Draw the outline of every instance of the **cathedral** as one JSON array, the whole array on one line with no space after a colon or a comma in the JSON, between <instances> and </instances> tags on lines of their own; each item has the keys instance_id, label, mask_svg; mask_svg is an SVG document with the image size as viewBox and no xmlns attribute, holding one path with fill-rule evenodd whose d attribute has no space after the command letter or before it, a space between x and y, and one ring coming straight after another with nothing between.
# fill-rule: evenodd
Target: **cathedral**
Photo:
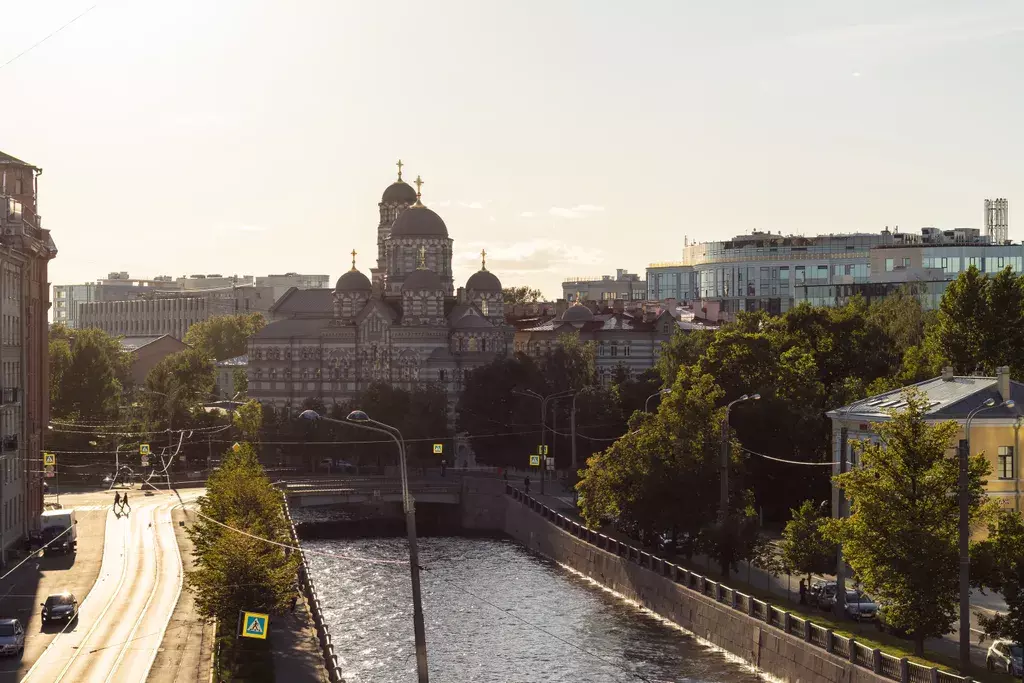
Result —
<instances>
[{"instance_id":1,"label":"cathedral","mask_svg":"<svg viewBox=\"0 0 1024 683\"><path fill-rule=\"evenodd\" d=\"M462 389L466 373L512 351L515 330L505 322L502 287L498 278L486 268L486 252L481 253L481 268L461 287L456 287L452 267L453 242L441 217L422 203L420 178L415 179L416 189L402 181L402 162L398 161L398 179L384 190L379 206L376 267L370 267L370 278L357 268L354 249L351 267L331 289L290 290L270 308L270 323L250 339L248 359L248 396L279 408L298 407L307 398L320 398L326 405L345 402L377 381L409 390L432 383L440 384L453 402Z\"/></svg>"}]
</instances>

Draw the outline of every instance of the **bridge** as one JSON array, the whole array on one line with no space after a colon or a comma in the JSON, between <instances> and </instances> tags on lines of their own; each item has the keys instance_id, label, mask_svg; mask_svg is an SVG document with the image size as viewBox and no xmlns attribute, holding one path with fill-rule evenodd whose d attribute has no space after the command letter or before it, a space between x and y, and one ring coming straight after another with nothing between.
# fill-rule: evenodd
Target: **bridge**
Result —
<instances>
[{"instance_id":1,"label":"bridge","mask_svg":"<svg viewBox=\"0 0 1024 683\"><path fill-rule=\"evenodd\" d=\"M287 480L278 483L285 492L292 507L310 507L352 504L402 503L402 489L400 479L393 477L343 477ZM409 491L417 504L427 503L457 505L461 504L462 482L460 477L449 478L409 479Z\"/></svg>"}]
</instances>

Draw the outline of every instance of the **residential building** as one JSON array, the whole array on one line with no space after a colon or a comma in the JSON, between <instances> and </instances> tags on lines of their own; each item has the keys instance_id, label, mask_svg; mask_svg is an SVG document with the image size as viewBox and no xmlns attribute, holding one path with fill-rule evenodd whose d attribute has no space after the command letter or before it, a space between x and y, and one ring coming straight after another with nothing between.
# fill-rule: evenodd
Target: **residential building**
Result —
<instances>
[{"instance_id":1,"label":"residential building","mask_svg":"<svg viewBox=\"0 0 1024 683\"><path fill-rule=\"evenodd\" d=\"M300 405L308 397L341 404L376 381L407 389L438 383L453 402L461 390L467 372L511 351L514 329L505 323L501 281L487 269L484 253L480 270L470 277L463 288L456 288L452 271L453 242L441 217L422 204L420 193L401 180L401 171L397 180L386 188L378 205L378 253L370 278L356 268L356 251L352 252L352 268L338 279L334 289L291 290L270 308L271 322L250 339L248 358L248 396L280 408Z\"/></svg>"},{"instance_id":2,"label":"residential building","mask_svg":"<svg viewBox=\"0 0 1024 683\"><path fill-rule=\"evenodd\" d=\"M52 321L75 328L80 327L79 316L81 304L95 302L119 302L163 297L172 298L200 297L219 300L215 304L226 312L235 312L235 307L226 303L239 298L244 304L245 293L249 293L251 310L267 312L272 304L290 289L325 288L329 286L329 276L291 273L263 276L223 276L219 274L196 274L186 277L157 276L151 279L131 278L127 272L110 272L105 279L81 284L53 286L54 309Z\"/></svg>"},{"instance_id":3,"label":"residential building","mask_svg":"<svg viewBox=\"0 0 1024 683\"><path fill-rule=\"evenodd\" d=\"M39 516L43 508L42 450L49 417L48 309L49 305L48 265L58 252L48 230L43 228L37 205L38 179L42 172L40 168L0 152L0 263L0 418L0 561L5 560L9 549L20 541L28 532L39 528Z\"/></svg>"},{"instance_id":4,"label":"residential building","mask_svg":"<svg viewBox=\"0 0 1024 683\"><path fill-rule=\"evenodd\" d=\"M984 209L985 233L992 243L997 244L1003 244L1008 242L1008 200L1004 198L986 199L984 203Z\"/></svg>"},{"instance_id":5,"label":"residential building","mask_svg":"<svg viewBox=\"0 0 1024 683\"><path fill-rule=\"evenodd\" d=\"M596 277L574 277L563 279L563 299L569 302L574 302L578 299L582 301L595 301L600 303L611 302L616 300L641 301L647 298L648 290L647 283L640 279L638 275L630 273L623 269L617 269L615 276L607 275Z\"/></svg>"},{"instance_id":6,"label":"residential building","mask_svg":"<svg viewBox=\"0 0 1024 683\"><path fill-rule=\"evenodd\" d=\"M597 346L596 366L599 382L608 384L620 366L632 377L636 377L655 366L660 355L662 343L669 341L680 324L668 309L659 309L648 314L630 315L621 309L597 314L589 307L577 301L558 316L542 321L523 321L523 326L515 332L514 350L535 357L540 357L554 349L560 336L570 333L585 342L594 342Z\"/></svg>"},{"instance_id":7,"label":"residential building","mask_svg":"<svg viewBox=\"0 0 1024 683\"><path fill-rule=\"evenodd\" d=\"M134 354L131 370L131 381L137 386L143 384L150 370L167 356L190 348L185 343L168 334L158 335L126 337L119 339L122 349Z\"/></svg>"},{"instance_id":8,"label":"residential building","mask_svg":"<svg viewBox=\"0 0 1024 683\"><path fill-rule=\"evenodd\" d=\"M763 310L780 315L804 302L819 306L841 305L857 294L869 301L886 296L907 285L917 294L926 308L936 308L949 282L973 264L986 273L994 273L1008 265L1021 272L1024 244L996 243L976 229L964 228L943 231L928 226L918 235L886 229L876 234L841 234L807 237L757 232L726 241L688 244L684 249L682 262L664 266L652 265L652 274L660 274L659 269L675 268L681 278L691 267L692 303L709 320L732 320L738 312Z\"/></svg>"},{"instance_id":9,"label":"residential building","mask_svg":"<svg viewBox=\"0 0 1024 683\"><path fill-rule=\"evenodd\" d=\"M686 303L696 298L697 287L694 268L677 261L652 263L646 268L647 300L662 301L673 299L681 303Z\"/></svg>"},{"instance_id":10,"label":"residential building","mask_svg":"<svg viewBox=\"0 0 1024 683\"><path fill-rule=\"evenodd\" d=\"M970 444L972 454L984 453L989 462L992 474L987 478L986 493L1003 507L1021 511L1021 476L1019 459L1022 419L1021 415L1024 410L1024 384L1010 379L1008 368L998 368L996 377L954 376L952 368L946 368L941 376L913 385L928 400L927 422L932 423L955 419L961 426L958 439L966 439L965 428L968 415L983 407L986 400L993 399L994 407L977 412L971 423ZM843 460L855 467L859 465L859 455L853 443L859 440L878 440L872 424L891 420L885 410L897 410L906 405L901 389L882 393L829 412L833 433L833 472L838 474ZM833 491L833 512L838 514L839 492ZM1013 409L1000 405L1010 398L1017 404ZM950 457L956 454L956 443L950 443Z\"/></svg>"},{"instance_id":11,"label":"residential building","mask_svg":"<svg viewBox=\"0 0 1024 683\"><path fill-rule=\"evenodd\" d=\"M247 373L248 361L248 356L244 354L236 357L216 362L216 377L215 388L217 395L223 399L232 399L240 389L236 386L235 377L235 372Z\"/></svg>"}]
</instances>

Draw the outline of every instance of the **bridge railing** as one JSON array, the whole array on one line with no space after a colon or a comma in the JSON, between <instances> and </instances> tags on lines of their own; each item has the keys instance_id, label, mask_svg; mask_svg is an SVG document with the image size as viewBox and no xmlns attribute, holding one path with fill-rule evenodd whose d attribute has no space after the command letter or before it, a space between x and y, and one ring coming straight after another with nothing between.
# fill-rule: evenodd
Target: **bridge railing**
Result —
<instances>
[{"instance_id":1,"label":"bridge railing","mask_svg":"<svg viewBox=\"0 0 1024 683\"><path fill-rule=\"evenodd\" d=\"M704 576L589 528L543 504L519 489L506 484L506 493L559 528L589 544L661 575L686 588L708 597L723 605L764 622L769 626L795 636L816 647L848 660L856 666L872 671L884 678L902 683L970 683L970 679L948 672L910 662L906 657L895 657L875 648L869 648L858 643L854 639L835 634L829 629Z\"/></svg>"},{"instance_id":2,"label":"bridge railing","mask_svg":"<svg viewBox=\"0 0 1024 683\"><path fill-rule=\"evenodd\" d=\"M286 493L282 488L278 488L282 495L282 504L292 541L299 554L298 583L308 602L310 611L313 618L325 667L331 683L344 683L343 674L337 653L335 651L328 626L323 617L323 611L309 569L305 556L301 549L298 535L291 515Z\"/></svg>"}]
</instances>

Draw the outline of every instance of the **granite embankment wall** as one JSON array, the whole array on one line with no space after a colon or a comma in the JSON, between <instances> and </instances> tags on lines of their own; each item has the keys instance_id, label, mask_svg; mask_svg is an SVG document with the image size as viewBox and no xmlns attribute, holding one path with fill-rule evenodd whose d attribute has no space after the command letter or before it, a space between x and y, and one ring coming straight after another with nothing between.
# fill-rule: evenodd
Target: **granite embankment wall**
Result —
<instances>
[{"instance_id":1,"label":"granite embankment wall","mask_svg":"<svg viewBox=\"0 0 1024 683\"><path fill-rule=\"evenodd\" d=\"M573 569L654 612L778 679L795 682L877 683L909 679L908 663L869 649L763 603L601 535L578 526L516 491L504 496L504 531L529 549ZM491 518L497 505L492 498L485 516ZM602 541L610 550L595 546Z\"/></svg>"}]
</instances>

